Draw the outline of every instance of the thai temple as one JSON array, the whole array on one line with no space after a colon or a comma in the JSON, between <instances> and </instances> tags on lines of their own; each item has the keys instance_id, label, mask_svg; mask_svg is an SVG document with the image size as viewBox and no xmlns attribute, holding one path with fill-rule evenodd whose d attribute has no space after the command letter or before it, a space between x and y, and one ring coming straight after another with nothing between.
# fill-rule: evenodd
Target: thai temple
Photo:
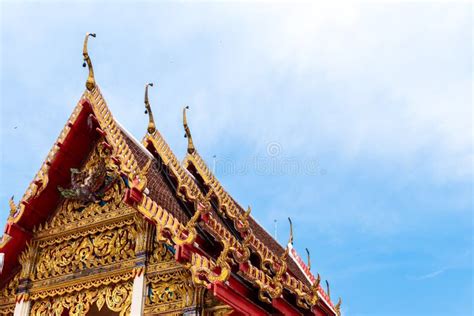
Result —
<instances>
[{"instance_id":1,"label":"thai temple","mask_svg":"<svg viewBox=\"0 0 474 316\"><path fill-rule=\"evenodd\" d=\"M89 73L84 92L38 172L19 202L10 201L10 212L0 243L0 315L71 315L301 315L340 316L341 299L334 303L330 296L328 282L324 289L316 272L313 276L308 258L304 261L294 249L292 231L287 246L282 246L252 217L250 208L243 209L223 187L202 158L194 145L186 118L186 108L183 109L183 122L188 144L187 154L181 163L156 128L148 96L149 83L145 87L145 106L149 124L141 143L117 122L108 107L95 81L92 63L87 50L88 39L96 35L88 32L84 41L83 57Z\"/></svg>"}]
</instances>

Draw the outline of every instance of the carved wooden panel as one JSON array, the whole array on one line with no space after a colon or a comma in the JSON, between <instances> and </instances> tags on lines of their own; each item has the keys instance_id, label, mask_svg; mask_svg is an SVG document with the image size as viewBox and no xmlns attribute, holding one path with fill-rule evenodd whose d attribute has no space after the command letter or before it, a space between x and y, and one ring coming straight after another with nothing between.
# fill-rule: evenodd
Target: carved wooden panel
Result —
<instances>
[{"instance_id":1,"label":"carved wooden panel","mask_svg":"<svg viewBox=\"0 0 474 316\"><path fill-rule=\"evenodd\" d=\"M0 291L0 315L12 315L15 307L15 301L16 291L19 283L19 279L20 273L17 273L10 279Z\"/></svg>"},{"instance_id":2,"label":"carved wooden panel","mask_svg":"<svg viewBox=\"0 0 474 316\"><path fill-rule=\"evenodd\" d=\"M98 288L84 289L79 292L75 292L61 296L49 297L39 300L33 302L30 315L35 316L58 316L67 315L71 316L82 315L86 315L94 303L99 311L105 307L112 311L117 312L121 316L130 315L131 297L133 282L127 282L103 286Z\"/></svg>"}]
</instances>

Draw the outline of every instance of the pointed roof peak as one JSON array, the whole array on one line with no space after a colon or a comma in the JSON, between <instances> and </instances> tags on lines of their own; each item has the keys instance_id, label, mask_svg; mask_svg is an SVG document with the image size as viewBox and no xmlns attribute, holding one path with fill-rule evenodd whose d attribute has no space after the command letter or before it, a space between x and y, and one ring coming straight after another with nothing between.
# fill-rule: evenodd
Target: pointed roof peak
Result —
<instances>
[{"instance_id":1,"label":"pointed roof peak","mask_svg":"<svg viewBox=\"0 0 474 316\"><path fill-rule=\"evenodd\" d=\"M154 134L156 130L156 126L155 124L153 115L150 103L149 102L148 93L148 89L150 86L153 87L153 83L147 83L145 86L145 94L144 98L145 108L145 114L148 114L149 118L149 121L147 131L149 135Z\"/></svg>"},{"instance_id":2,"label":"pointed roof peak","mask_svg":"<svg viewBox=\"0 0 474 316\"><path fill-rule=\"evenodd\" d=\"M84 60L83 67L86 67L87 64L89 70L89 74L86 82L86 86L87 90L92 91L95 87L96 86L93 69L92 63L90 57L88 53L88 49L87 44L88 46L88 40L89 36L96 37L96 33L86 33L85 40L84 38L83 52Z\"/></svg>"},{"instance_id":3,"label":"pointed roof peak","mask_svg":"<svg viewBox=\"0 0 474 316\"><path fill-rule=\"evenodd\" d=\"M193 143L192 137L187 121L186 110L189 110L189 106L185 106L183 109L183 124L185 131L185 135L184 137L188 139L188 146L187 151L189 154L193 154L195 151L195 147Z\"/></svg>"}]
</instances>

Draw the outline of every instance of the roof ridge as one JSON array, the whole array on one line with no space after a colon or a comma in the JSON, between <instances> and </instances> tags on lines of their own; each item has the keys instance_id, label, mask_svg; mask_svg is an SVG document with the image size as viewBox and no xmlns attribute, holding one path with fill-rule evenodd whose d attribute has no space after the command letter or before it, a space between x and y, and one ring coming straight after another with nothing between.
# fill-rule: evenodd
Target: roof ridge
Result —
<instances>
[{"instance_id":1,"label":"roof ridge","mask_svg":"<svg viewBox=\"0 0 474 316\"><path fill-rule=\"evenodd\" d=\"M91 104L99 122L101 127L106 131L106 138L112 143L114 148L117 150L116 154L121 157L122 163L124 163L127 169L131 171L133 174L137 174L140 168L132 152L128 146L120 131L121 130L107 105L104 98L101 93L99 87L96 85L94 89L89 93L87 95L88 99L96 102L91 102Z\"/></svg>"},{"instance_id":2,"label":"roof ridge","mask_svg":"<svg viewBox=\"0 0 474 316\"><path fill-rule=\"evenodd\" d=\"M197 199L203 199L203 195L193 179L190 178L170 147L164 139L159 131L155 130L153 134L148 134L144 137L143 144L147 142L151 143L156 151L163 161L163 162L170 170L179 182L177 192L179 196L181 194L180 189L183 188L190 199L194 200Z\"/></svg>"},{"instance_id":3,"label":"roof ridge","mask_svg":"<svg viewBox=\"0 0 474 316\"><path fill-rule=\"evenodd\" d=\"M154 159L153 155L146 149L144 145L129 132L116 118L115 121L117 125L126 136L136 145L148 156L148 158Z\"/></svg>"},{"instance_id":4,"label":"roof ridge","mask_svg":"<svg viewBox=\"0 0 474 316\"><path fill-rule=\"evenodd\" d=\"M199 154L196 149L192 154L187 154L184 161L185 165L192 162L197 171L203 178L207 185L211 186L215 192L221 200L221 205L226 205L231 209L226 209L228 217L229 217L234 221L237 217L243 213L240 206L230 195L224 188L220 182L210 170L205 162ZM263 253L270 255L270 260L275 260L279 257L271 251L263 242L256 238L254 239L256 243L255 248L259 249L260 247L263 251ZM262 228L266 231L260 224L256 222L252 215L252 219Z\"/></svg>"},{"instance_id":5,"label":"roof ridge","mask_svg":"<svg viewBox=\"0 0 474 316\"><path fill-rule=\"evenodd\" d=\"M89 105L97 120L101 129L105 130L105 137L113 146L116 151L116 155L119 156L127 171L131 172L130 177L140 172L138 164L130 149L122 136L121 132L122 128L117 123L106 103L97 84L92 91L85 90L73 110L70 116L53 145L46 156L38 172L30 183L18 204L16 211L12 211L6 223L18 223L23 216L25 210L25 206L33 199L39 196L44 189L49 185L50 167L59 152L61 147L71 131L74 127L75 122L84 108L86 101ZM4 232L0 244L2 247L10 240L8 234Z\"/></svg>"}]
</instances>

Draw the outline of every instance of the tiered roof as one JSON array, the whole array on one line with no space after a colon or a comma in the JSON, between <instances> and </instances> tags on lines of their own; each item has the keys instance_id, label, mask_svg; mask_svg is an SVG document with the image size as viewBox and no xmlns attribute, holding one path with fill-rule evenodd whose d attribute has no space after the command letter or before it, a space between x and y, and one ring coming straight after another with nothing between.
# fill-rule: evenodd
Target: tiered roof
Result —
<instances>
[{"instance_id":1,"label":"tiered roof","mask_svg":"<svg viewBox=\"0 0 474 316\"><path fill-rule=\"evenodd\" d=\"M124 201L132 206L157 227L157 232L162 241L175 246L177 260L189 268L192 273L194 283L207 286L222 300L237 309L244 305L251 314L266 314L278 311L285 314L339 315L340 302L334 306L328 295L319 285L319 276L315 278L301 260L289 243L285 249L250 215L250 208L246 211L231 197L208 167L196 149L186 119L186 107L183 111L183 122L188 140L188 150L184 160L181 164L156 128L148 98L148 83L145 94L145 104L150 120L146 135L141 143L131 136L113 117L95 82L92 64L87 51L87 38L96 34L87 34L84 45L84 61L89 67L89 76L86 83L87 88L35 178L17 207L13 204L0 245L0 253L6 254L1 280L8 280L18 268L18 257L32 236L33 228L46 222L61 198L57 186L67 186L70 177L69 170L82 164L97 141L103 139L105 143L113 149L116 162L123 175L130 180Z\"/></svg>"}]
</instances>

